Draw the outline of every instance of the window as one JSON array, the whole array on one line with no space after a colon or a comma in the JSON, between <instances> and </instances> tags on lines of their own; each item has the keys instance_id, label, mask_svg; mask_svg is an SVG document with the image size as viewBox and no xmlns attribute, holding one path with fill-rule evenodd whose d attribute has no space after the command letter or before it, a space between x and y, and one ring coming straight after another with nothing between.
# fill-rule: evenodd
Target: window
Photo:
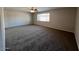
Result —
<instances>
[{"instance_id":1,"label":"window","mask_svg":"<svg viewBox=\"0 0 79 59\"><path fill-rule=\"evenodd\" d=\"M40 14L37 14L37 21L42 21L49 22L49 18L50 14L48 13L44 13Z\"/></svg>"}]
</instances>

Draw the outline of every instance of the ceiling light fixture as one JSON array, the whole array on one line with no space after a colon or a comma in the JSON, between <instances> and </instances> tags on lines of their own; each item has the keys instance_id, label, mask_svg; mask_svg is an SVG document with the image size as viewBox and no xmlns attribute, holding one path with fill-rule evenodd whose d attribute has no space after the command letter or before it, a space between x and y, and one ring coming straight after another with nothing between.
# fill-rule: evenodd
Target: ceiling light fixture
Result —
<instances>
[{"instance_id":1,"label":"ceiling light fixture","mask_svg":"<svg viewBox=\"0 0 79 59\"><path fill-rule=\"evenodd\" d=\"M38 12L37 11L37 9L33 7L30 9L31 14L32 13Z\"/></svg>"}]
</instances>

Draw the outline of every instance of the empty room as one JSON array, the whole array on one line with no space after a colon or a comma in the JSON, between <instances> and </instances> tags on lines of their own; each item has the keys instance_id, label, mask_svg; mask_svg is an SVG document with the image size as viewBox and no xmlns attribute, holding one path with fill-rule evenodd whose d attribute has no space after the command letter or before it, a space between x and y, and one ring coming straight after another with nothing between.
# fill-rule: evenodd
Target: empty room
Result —
<instances>
[{"instance_id":1,"label":"empty room","mask_svg":"<svg viewBox=\"0 0 79 59\"><path fill-rule=\"evenodd\" d=\"M79 27L78 25L79 19L78 15L79 13L79 8L73 7L5 7L4 10L4 16L5 32L5 50L8 51L78 51L79 45L79 35L78 37L79 31L78 32Z\"/></svg>"}]
</instances>

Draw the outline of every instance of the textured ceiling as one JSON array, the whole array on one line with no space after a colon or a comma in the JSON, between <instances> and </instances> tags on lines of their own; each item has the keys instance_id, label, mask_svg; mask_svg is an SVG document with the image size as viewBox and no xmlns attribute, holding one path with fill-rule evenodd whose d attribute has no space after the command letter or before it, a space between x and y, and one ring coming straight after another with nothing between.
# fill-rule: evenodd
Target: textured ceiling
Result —
<instances>
[{"instance_id":1,"label":"textured ceiling","mask_svg":"<svg viewBox=\"0 0 79 59\"><path fill-rule=\"evenodd\" d=\"M31 7L5 7L5 10L12 10L19 11L30 12ZM58 7L34 7L38 9L38 12L48 11L48 10L60 8Z\"/></svg>"}]
</instances>

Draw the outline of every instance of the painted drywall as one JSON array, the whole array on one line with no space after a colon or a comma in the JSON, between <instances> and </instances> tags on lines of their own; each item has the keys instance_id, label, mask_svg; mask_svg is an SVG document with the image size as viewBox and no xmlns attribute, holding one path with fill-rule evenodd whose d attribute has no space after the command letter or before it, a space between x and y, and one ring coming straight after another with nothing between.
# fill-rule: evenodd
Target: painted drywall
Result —
<instances>
[{"instance_id":1,"label":"painted drywall","mask_svg":"<svg viewBox=\"0 0 79 59\"><path fill-rule=\"evenodd\" d=\"M26 12L17 11L9 10L5 10L5 26L6 28L11 27L23 25L26 25L31 24L31 14Z\"/></svg>"},{"instance_id":2,"label":"painted drywall","mask_svg":"<svg viewBox=\"0 0 79 59\"><path fill-rule=\"evenodd\" d=\"M77 8L77 15L76 20L75 31L75 35L78 47L79 50L79 8Z\"/></svg>"},{"instance_id":3,"label":"painted drywall","mask_svg":"<svg viewBox=\"0 0 79 59\"><path fill-rule=\"evenodd\" d=\"M2 42L2 36L1 25L1 7L0 9L0 51L1 51L3 47Z\"/></svg>"},{"instance_id":4,"label":"painted drywall","mask_svg":"<svg viewBox=\"0 0 79 59\"><path fill-rule=\"evenodd\" d=\"M75 17L77 17L75 16L76 15L76 8L68 8L68 7L65 7L65 8L53 9L49 11L46 11L50 13L50 21L49 22L38 21L36 20L36 17L35 17L35 21L34 22L35 24L42 25L42 26L47 26L47 27L50 27L55 29L64 30L64 31L68 31L68 32L74 32L74 28L75 26L74 25L75 24ZM44 13L43 11L42 13ZM39 14L39 13L38 14ZM36 16L36 15L35 16Z\"/></svg>"},{"instance_id":5,"label":"painted drywall","mask_svg":"<svg viewBox=\"0 0 79 59\"><path fill-rule=\"evenodd\" d=\"M0 51L4 51L5 49L5 33L4 20L4 8L1 8L0 6Z\"/></svg>"}]
</instances>

